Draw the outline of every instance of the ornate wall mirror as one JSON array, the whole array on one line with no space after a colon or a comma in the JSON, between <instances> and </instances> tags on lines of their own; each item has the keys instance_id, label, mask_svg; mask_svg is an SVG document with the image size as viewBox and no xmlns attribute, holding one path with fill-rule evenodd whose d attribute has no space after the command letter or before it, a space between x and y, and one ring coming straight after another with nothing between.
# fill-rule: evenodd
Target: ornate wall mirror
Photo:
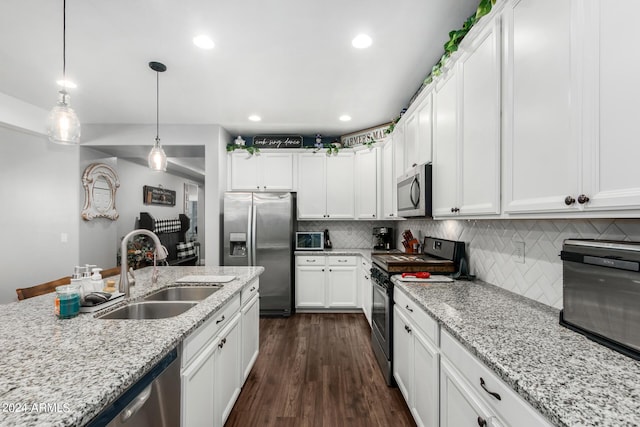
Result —
<instances>
[{"instance_id":1,"label":"ornate wall mirror","mask_svg":"<svg viewBox=\"0 0 640 427\"><path fill-rule=\"evenodd\" d=\"M116 194L117 189L120 185L118 176L114 169L108 165L103 163L93 163L86 168L83 174L82 181L85 192L85 203L81 214L83 219L88 221L99 217L115 220L119 217L115 204Z\"/></svg>"}]
</instances>

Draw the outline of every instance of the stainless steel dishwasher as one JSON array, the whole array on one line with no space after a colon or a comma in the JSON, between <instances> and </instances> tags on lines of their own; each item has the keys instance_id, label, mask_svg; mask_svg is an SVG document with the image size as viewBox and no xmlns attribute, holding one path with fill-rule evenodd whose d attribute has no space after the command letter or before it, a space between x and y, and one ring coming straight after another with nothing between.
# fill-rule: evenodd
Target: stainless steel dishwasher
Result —
<instances>
[{"instance_id":1,"label":"stainless steel dishwasher","mask_svg":"<svg viewBox=\"0 0 640 427\"><path fill-rule=\"evenodd\" d=\"M104 426L113 427L124 426L147 427L172 427L180 425L180 364L180 358L178 350L174 349L157 364L140 380L126 391L114 402L86 426L93 427Z\"/></svg>"}]
</instances>

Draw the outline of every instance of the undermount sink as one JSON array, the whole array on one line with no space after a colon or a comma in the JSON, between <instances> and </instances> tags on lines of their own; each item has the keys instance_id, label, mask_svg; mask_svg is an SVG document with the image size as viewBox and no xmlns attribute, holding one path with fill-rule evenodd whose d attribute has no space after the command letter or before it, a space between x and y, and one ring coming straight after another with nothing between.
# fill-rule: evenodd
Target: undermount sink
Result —
<instances>
[{"instance_id":1,"label":"undermount sink","mask_svg":"<svg viewBox=\"0 0 640 427\"><path fill-rule=\"evenodd\" d=\"M197 302L175 301L145 301L143 302L131 303L116 310L100 316L97 318L104 319L134 319L138 320L145 319L161 319L173 317L183 313L197 304Z\"/></svg>"},{"instance_id":2,"label":"undermount sink","mask_svg":"<svg viewBox=\"0 0 640 427\"><path fill-rule=\"evenodd\" d=\"M201 301L221 289L220 286L185 286L181 287L171 287L162 289L143 298L146 301Z\"/></svg>"}]
</instances>

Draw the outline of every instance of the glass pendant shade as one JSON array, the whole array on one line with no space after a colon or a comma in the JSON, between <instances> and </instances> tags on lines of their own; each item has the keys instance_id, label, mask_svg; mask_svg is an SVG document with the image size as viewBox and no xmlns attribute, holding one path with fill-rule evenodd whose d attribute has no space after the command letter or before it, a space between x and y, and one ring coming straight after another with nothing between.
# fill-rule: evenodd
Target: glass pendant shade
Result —
<instances>
[{"instance_id":1,"label":"glass pendant shade","mask_svg":"<svg viewBox=\"0 0 640 427\"><path fill-rule=\"evenodd\" d=\"M47 131L49 140L54 143L67 145L78 144L80 143L81 128L79 120L74 110L69 105L69 95L62 89L59 93L58 103L51 111L48 117Z\"/></svg>"},{"instance_id":2,"label":"glass pendant shade","mask_svg":"<svg viewBox=\"0 0 640 427\"><path fill-rule=\"evenodd\" d=\"M156 138L156 142L148 156L148 164L150 169L156 171L160 171L165 172L167 165L167 157L165 152L160 144L159 138Z\"/></svg>"}]
</instances>

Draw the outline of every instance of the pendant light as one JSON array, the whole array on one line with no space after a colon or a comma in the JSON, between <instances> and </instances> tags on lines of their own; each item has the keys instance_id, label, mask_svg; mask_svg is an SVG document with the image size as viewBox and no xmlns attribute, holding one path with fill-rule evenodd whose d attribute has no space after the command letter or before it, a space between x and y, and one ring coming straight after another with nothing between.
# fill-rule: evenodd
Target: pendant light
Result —
<instances>
[{"instance_id":1,"label":"pendant light","mask_svg":"<svg viewBox=\"0 0 640 427\"><path fill-rule=\"evenodd\" d=\"M62 88L58 93L58 100L57 104L51 111L48 118L47 129L48 138L53 143L70 145L75 144L79 144L81 130L79 120L75 112L69 105L69 96L66 90L66 86L64 83ZM63 82L66 82L66 0L63 0Z\"/></svg>"},{"instance_id":2,"label":"pendant light","mask_svg":"<svg viewBox=\"0 0 640 427\"><path fill-rule=\"evenodd\" d=\"M160 143L159 132L159 73L166 71L166 67L164 64L157 62L150 62L149 67L156 72L157 80L156 100L157 120L157 124L156 128L157 132L154 145L148 156L148 162L149 168L155 171L166 171L167 163L167 157Z\"/></svg>"}]
</instances>

